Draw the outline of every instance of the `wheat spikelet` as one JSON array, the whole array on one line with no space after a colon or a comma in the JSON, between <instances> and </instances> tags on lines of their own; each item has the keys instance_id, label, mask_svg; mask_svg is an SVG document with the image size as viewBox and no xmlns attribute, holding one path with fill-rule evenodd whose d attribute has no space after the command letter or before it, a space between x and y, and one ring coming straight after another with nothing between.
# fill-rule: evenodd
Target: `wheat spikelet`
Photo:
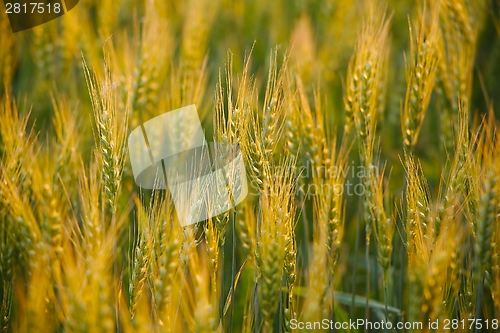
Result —
<instances>
[{"instance_id":1,"label":"wheat spikelet","mask_svg":"<svg viewBox=\"0 0 500 333\"><path fill-rule=\"evenodd\" d=\"M363 207L363 215L365 223L365 237L366 255L368 275L370 271L368 260L372 227L371 219L376 217L376 210L382 209L377 203L373 190L375 180L372 174L373 164L373 149L376 135L375 131L379 117L379 109L377 105L380 95L381 82L387 55L389 26L391 19L386 19L385 14L369 6L368 11L370 19L365 24L358 38L354 54L349 62L344 99L347 118L345 132L349 134L351 126L356 128L361 166L365 168L363 179L364 190ZM369 293L369 279L366 285ZM368 307L364 317L368 316Z\"/></svg>"},{"instance_id":2,"label":"wheat spikelet","mask_svg":"<svg viewBox=\"0 0 500 333\"><path fill-rule=\"evenodd\" d=\"M313 182L317 190L315 197L315 214L318 221L318 226L325 235L325 244L328 255L328 263L330 274L334 274L335 269L339 255L340 247L344 231L343 200L343 188L345 180L347 165L347 155L348 151L344 141L341 146L339 153L336 153L336 143L335 139L331 145L330 154L325 164L317 167L313 174Z\"/></svg>"},{"instance_id":3,"label":"wheat spikelet","mask_svg":"<svg viewBox=\"0 0 500 333\"><path fill-rule=\"evenodd\" d=\"M194 228L188 228L183 229L181 255L181 262L183 266L183 273L179 275L180 281L174 284L182 289L182 297L180 300L180 310L183 314L186 321L184 329L193 332L221 332L222 327L218 312L219 304L223 300L218 298L217 290L212 288L209 257L205 255L208 253L204 251L199 252L196 245L198 241L195 239ZM165 326L165 329L173 329L173 322L171 321L169 326Z\"/></svg>"},{"instance_id":4,"label":"wheat spikelet","mask_svg":"<svg viewBox=\"0 0 500 333\"><path fill-rule=\"evenodd\" d=\"M301 162L301 166L309 166L313 168L317 168L323 166L329 157L329 148L327 142L329 134L325 128L325 116L324 111L322 108L319 91L315 93L314 108L314 113L308 100L302 80L299 75L296 78L297 91L300 103L300 132L303 139L301 143L302 145L302 153L304 161L298 160Z\"/></svg>"},{"instance_id":5,"label":"wheat spikelet","mask_svg":"<svg viewBox=\"0 0 500 333\"><path fill-rule=\"evenodd\" d=\"M263 103L262 122L260 126L260 134L262 143L261 154L268 157L275 152L282 134L283 129L284 109L284 102L287 98L288 91L286 89L288 55L285 55L281 67L278 72L278 50L276 49L273 55L270 56L270 63L272 64L268 73L266 91Z\"/></svg>"},{"instance_id":6,"label":"wheat spikelet","mask_svg":"<svg viewBox=\"0 0 500 333\"><path fill-rule=\"evenodd\" d=\"M474 217L475 221L472 225L474 232L475 240L474 247L473 276L476 288L475 317L483 316L483 302L484 286L491 285L492 269L494 261L493 255L495 240L495 225L499 213L498 209L499 205L498 198L498 138L496 134L496 130L491 127L497 122L492 119L490 111L490 117L486 123L485 128L479 140L477 158L476 163L477 163L475 176L477 193L478 198L477 203L477 210Z\"/></svg>"},{"instance_id":7,"label":"wheat spikelet","mask_svg":"<svg viewBox=\"0 0 500 333\"><path fill-rule=\"evenodd\" d=\"M405 230L406 234L406 251L408 255L408 262L409 290L410 294L409 303L409 320L417 320L421 311L420 307L422 301L423 283L421 274L425 271L426 263L428 259L428 250L430 246L431 239L429 233L431 229L429 225L430 206L428 189L422 174L421 168L415 161L413 156L409 155L406 162L407 168L406 216Z\"/></svg>"},{"instance_id":8,"label":"wheat spikelet","mask_svg":"<svg viewBox=\"0 0 500 333\"><path fill-rule=\"evenodd\" d=\"M451 280L447 273L453 258L452 254L456 246L460 243L464 233L457 227L450 223L445 230L439 237L436 247L432 252L428 252L429 255L428 264L424 271L423 284L423 303L421 309L424 321L435 320L442 317L443 311L443 305L446 298L443 286ZM445 221L448 223L452 221Z\"/></svg>"},{"instance_id":9,"label":"wheat spikelet","mask_svg":"<svg viewBox=\"0 0 500 333\"><path fill-rule=\"evenodd\" d=\"M373 209L373 219L375 234L377 241L377 259L382 269L384 284L387 283L387 278L390 268L392 251L393 249L392 242L396 225L393 217L386 214L384 207L384 198L387 192L384 193L383 172L379 173L381 174L375 175L374 192L374 197L377 203Z\"/></svg>"},{"instance_id":10,"label":"wheat spikelet","mask_svg":"<svg viewBox=\"0 0 500 333\"><path fill-rule=\"evenodd\" d=\"M138 224L136 235L131 235L137 237L137 240L132 240L133 244L131 252L131 256L129 289L130 301L129 299L130 307L130 316L133 321L136 314L136 308L143 293L148 275L149 259L151 255L146 233L146 229L149 221L148 220L147 213L140 202L136 202L136 206L138 207L137 220L137 226Z\"/></svg>"},{"instance_id":11,"label":"wheat spikelet","mask_svg":"<svg viewBox=\"0 0 500 333\"><path fill-rule=\"evenodd\" d=\"M308 272L307 283L308 293L304 304L303 311L300 315L299 318L304 321L319 321L323 318L328 318L331 310L332 305L330 302L330 290L331 286L329 282L328 259L327 254L324 250L325 235L316 235L315 245L311 253L311 263Z\"/></svg>"},{"instance_id":12,"label":"wheat spikelet","mask_svg":"<svg viewBox=\"0 0 500 333\"><path fill-rule=\"evenodd\" d=\"M471 22L472 17L468 12L471 6L464 1L450 1L437 2L435 4L440 13L441 31L438 43L439 64L438 75L438 84L439 90L444 96L445 100L441 117L441 139L444 143L446 149L451 150L453 145L453 124L457 122L457 115L461 102L467 111L469 107L472 86L473 62L475 55L475 46L477 42L477 26L473 26Z\"/></svg>"},{"instance_id":13,"label":"wheat spikelet","mask_svg":"<svg viewBox=\"0 0 500 333\"><path fill-rule=\"evenodd\" d=\"M109 67L105 63L105 76L100 79L90 73L90 72L84 60L83 65L88 88L92 103L95 125L96 129L97 143L99 149L98 156L102 164L103 172L103 191L107 199L111 217L116 211L116 206L118 198L118 193L120 189L123 170L126 152L125 148L125 136L127 132L128 114L128 107L121 113L117 108L117 100L114 83Z\"/></svg>"},{"instance_id":14,"label":"wheat spikelet","mask_svg":"<svg viewBox=\"0 0 500 333\"><path fill-rule=\"evenodd\" d=\"M188 91L189 87L187 86L198 73L196 73L202 65L207 47L207 43L210 32L218 7L220 1L195 0L191 0L186 4L185 13L185 21L182 31L181 54L181 61L184 91Z\"/></svg>"},{"instance_id":15,"label":"wheat spikelet","mask_svg":"<svg viewBox=\"0 0 500 333\"><path fill-rule=\"evenodd\" d=\"M85 251L87 256L91 257L95 257L101 247L103 238L103 234L105 226L102 221L102 212L99 200L99 184L98 175L99 175L97 163L93 162L89 167L89 171L87 173L83 165L81 166L79 174L79 201L82 212L82 230L78 232L85 239L81 250Z\"/></svg>"},{"instance_id":16,"label":"wheat spikelet","mask_svg":"<svg viewBox=\"0 0 500 333\"><path fill-rule=\"evenodd\" d=\"M269 168L273 155L277 148L283 132L284 124L284 105L286 98L285 96L288 92L284 90L287 73L287 56L284 57L282 64L278 71L277 56L277 49L270 58L271 65L268 73L268 77L262 113L256 111L257 103L255 99L255 86L244 82L243 87L242 101L243 105L244 115L241 120L241 146L245 160L249 166L248 171L251 179L255 187L262 190L263 183L270 181ZM244 73L244 78L246 78L248 74Z\"/></svg>"},{"instance_id":17,"label":"wheat spikelet","mask_svg":"<svg viewBox=\"0 0 500 333\"><path fill-rule=\"evenodd\" d=\"M221 243L219 230L216 226L215 220L210 217L204 226L204 231L205 239L207 254L209 265L212 284L212 288L216 294L217 293L220 274L219 273L220 257L221 247Z\"/></svg>"},{"instance_id":18,"label":"wheat spikelet","mask_svg":"<svg viewBox=\"0 0 500 333\"><path fill-rule=\"evenodd\" d=\"M433 220L431 216L429 191L420 165L415 161L413 156L407 156L407 181L406 206L406 250L408 254L408 266L410 298L409 307L409 320L433 320L441 318L446 309L453 307L455 297L449 293L457 292L458 274L457 269L461 256L457 254L455 249L461 242L465 234L460 224L452 224L453 219L459 218L456 216L444 215L442 230L435 239L433 235Z\"/></svg>"},{"instance_id":19,"label":"wheat spikelet","mask_svg":"<svg viewBox=\"0 0 500 333\"><path fill-rule=\"evenodd\" d=\"M174 218L173 207L169 197L165 198L158 197L156 201L151 208L149 219L148 234L147 238L150 244L151 250L149 269L151 273L149 279L150 288L154 303L154 313L160 323L166 327L172 324L174 319L170 310L169 303L176 299L175 284L181 271L182 232L178 221Z\"/></svg>"},{"instance_id":20,"label":"wheat spikelet","mask_svg":"<svg viewBox=\"0 0 500 333\"><path fill-rule=\"evenodd\" d=\"M294 209L291 199L294 192L293 165L290 161L284 161L284 167L273 174L272 181L264 183L264 192L262 193L261 214L260 219L261 223L258 231L257 246L255 255L258 273L258 288L259 300L263 317L264 330L268 331L271 329L274 315L277 310L277 301L281 292L281 284L285 261L288 247L292 241L291 231L293 230ZM274 171L266 171L270 173Z\"/></svg>"},{"instance_id":21,"label":"wheat spikelet","mask_svg":"<svg viewBox=\"0 0 500 333\"><path fill-rule=\"evenodd\" d=\"M463 292L459 295L460 299L459 304L459 309L461 317L469 319L475 317L475 302L474 297L477 292L474 285L474 279L472 276L472 266L468 266L466 271L464 273L464 278L465 282L463 282L465 286L463 288Z\"/></svg>"},{"instance_id":22,"label":"wheat spikelet","mask_svg":"<svg viewBox=\"0 0 500 333\"><path fill-rule=\"evenodd\" d=\"M232 55L228 54L229 58L226 68L226 97L224 94L223 84L220 75L215 98L214 129L214 138L219 145L215 149L215 168L221 168L236 158L236 154L240 140L239 134L241 118L241 112L238 112L238 108L237 101L233 101L232 68ZM224 247L226 236L226 231L229 220L229 212L221 206L226 204L215 199L215 209L219 211L227 211L215 217L215 224L218 230L220 237L220 245ZM235 194L228 184L224 186L217 186L218 196L223 198L223 192L228 191L231 202L235 200ZM230 170L229 175L225 174L226 179L225 184L229 180L234 179L235 170Z\"/></svg>"},{"instance_id":23,"label":"wheat spikelet","mask_svg":"<svg viewBox=\"0 0 500 333\"><path fill-rule=\"evenodd\" d=\"M133 250L132 264L131 275L129 284L130 302L130 313L131 319L134 319L136 312L136 308L143 293L145 287L146 281L148 274L148 255L144 240L139 240L136 246Z\"/></svg>"},{"instance_id":24,"label":"wheat spikelet","mask_svg":"<svg viewBox=\"0 0 500 333\"><path fill-rule=\"evenodd\" d=\"M37 139L28 128L29 115L23 114L18 109L8 92L1 101L0 110L2 117L2 121L0 125L0 135L3 143L2 156L0 167L1 172L0 197L3 209L1 214L7 231L7 236L11 239L15 255L15 262L24 269L28 268L30 258L35 254L35 246L41 238L40 226L36 218L36 213L30 205L33 194L31 186L33 177L32 166L36 159Z\"/></svg>"},{"instance_id":25,"label":"wheat spikelet","mask_svg":"<svg viewBox=\"0 0 500 333\"><path fill-rule=\"evenodd\" d=\"M284 270L284 279L288 287L288 300L286 298L283 312L284 316L284 326L287 327L287 321L289 322L295 315L294 304L293 299L294 287L296 283L297 277L297 248L295 234L295 223L287 223L286 226L285 247Z\"/></svg>"},{"instance_id":26,"label":"wheat spikelet","mask_svg":"<svg viewBox=\"0 0 500 333\"><path fill-rule=\"evenodd\" d=\"M53 21L52 23L43 27L38 26L33 29L34 47L32 51L33 52L33 56L39 75L40 82L47 83L50 77L52 77L55 73L55 65L50 62L51 56L58 51L56 29Z\"/></svg>"},{"instance_id":27,"label":"wheat spikelet","mask_svg":"<svg viewBox=\"0 0 500 333\"><path fill-rule=\"evenodd\" d=\"M386 19L384 14L377 11L373 12L373 8L370 9L370 18L365 24L358 38L355 50L349 64L347 75L345 97L344 97L347 122L346 132L350 132L350 126L355 125L357 135L360 145L360 155L363 161L371 161L373 142L375 135L374 131L377 123L377 99L378 101L381 78L385 61L390 19Z\"/></svg>"},{"instance_id":28,"label":"wheat spikelet","mask_svg":"<svg viewBox=\"0 0 500 333\"><path fill-rule=\"evenodd\" d=\"M478 276L483 276L483 274L491 274L491 243L493 231L493 223L495 219L496 212L495 211L498 205L497 201L497 176L491 171L486 174L483 185L478 215L475 248L475 253L476 257L475 262L476 264L475 271Z\"/></svg>"},{"instance_id":29,"label":"wheat spikelet","mask_svg":"<svg viewBox=\"0 0 500 333\"><path fill-rule=\"evenodd\" d=\"M300 148L301 142L301 136L296 134L300 132L300 114L299 107L300 103L297 101L297 97L294 95L288 99L289 103L287 103L286 110L286 119L284 127L284 133L286 145L286 150L290 156L298 156Z\"/></svg>"},{"instance_id":30,"label":"wheat spikelet","mask_svg":"<svg viewBox=\"0 0 500 333\"><path fill-rule=\"evenodd\" d=\"M491 274L490 285L492 298L496 307L498 308L500 304L500 262L499 240L499 233L500 235L499 229L498 216L497 216L494 227L494 232L492 237L491 246L491 251L492 255L491 256L492 259L491 264Z\"/></svg>"},{"instance_id":31,"label":"wheat spikelet","mask_svg":"<svg viewBox=\"0 0 500 333\"><path fill-rule=\"evenodd\" d=\"M460 209L459 205L462 198L461 195L466 194L466 190L465 186L468 173L472 172L471 163L467 157L472 146L469 141L468 112L463 104L461 104L459 116L458 130L456 142L456 151L453 159L448 181L444 190L442 201L439 206L438 212L434 219L433 227L434 239L436 239L440 231L443 219L452 216ZM474 201L474 193L470 192L468 194L470 199Z\"/></svg>"},{"instance_id":32,"label":"wheat spikelet","mask_svg":"<svg viewBox=\"0 0 500 333\"><path fill-rule=\"evenodd\" d=\"M428 246L430 226L430 195L420 164L417 163L412 155L407 156L407 181L408 187L406 201L407 210L406 215L407 221L406 225L407 241L407 252L416 260L421 260L423 248ZM409 259L411 265L415 264Z\"/></svg>"},{"instance_id":33,"label":"wheat spikelet","mask_svg":"<svg viewBox=\"0 0 500 333\"><path fill-rule=\"evenodd\" d=\"M167 75L171 57L173 52L172 47L167 46L173 44L170 28L167 20L160 18L157 7L154 1L146 1L146 17L142 27L139 45L136 46L137 58L134 72L131 107L133 111L131 119L134 128L140 125L153 116L158 114L156 108L162 95L161 90L163 87L164 79Z\"/></svg>"},{"instance_id":34,"label":"wheat spikelet","mask_svg":"<svg viewBox=\"0 0 500 333\"><path fill-rule=\"evenodd\" d=\"M406 150L410 150L416 143L430 100L435 80L438 60L437 57L437 46L438 30L436 13L432 13L431 22L427 28L425 12L421 14L420 23L415 40L412 32L411 23L409 21L410 31L410 56L409 63L406 64L406 73L407 87L404 107L402 111L401 118L403 137L403 142Z\"/></svg>"},{"instance_id":35,"label":"wheat spikelet","mask_svg":"<svg viewBox=\"0 0 500 333\"><path fill-rule=\"evenodd\" d=\"M25 311L28 319L26 325L26 332L37 332L54 331L57 324L55 317L55 297L52 282L52 269L49 270L46 268L51 266L51 252L47 246L40 246L37 252L37 256L33 258L31 268L33 272L29 286L26 291L26 306L17 306L15 310L21 312ZM21 326L15 329L21 331Z\"/></svg>"},{"instance_id":36,"label":"wheat spikelet","mask_svg":"<svg viewBox=\"0 0 500 333\"><path fill-rule=\"evenodd\" d=\"M42 152L37 157L37 162L31 170L32 176L33 200L36 204L36 212L45 241L50 244L59 256L63 250L62 245L64 234L64 222L67 218L71 209L64 186L77 181L76 174L72 171L79 168L77 160L80 156L77 151L78 143L74 135L77 123L73 113L62 96L57 99L52 95L52 100L55 114L54 119L54 128L56 134L52 143L49 147L42 147Z\"/></svg>"},{"instance_id":37,"label":"wheat spikelet","mask_svg":"<svg viewBox=\"0 0 500 333\"><path fill-rule=\"evenodd\" d=\"M254 237L255 233L256 220L255 213L249 201L245 202L237 206L236 221L235 227L242 245L242 249L245 257L250 256L252 257L255 252L255 241Z\"/></svg>"}]
</instances>

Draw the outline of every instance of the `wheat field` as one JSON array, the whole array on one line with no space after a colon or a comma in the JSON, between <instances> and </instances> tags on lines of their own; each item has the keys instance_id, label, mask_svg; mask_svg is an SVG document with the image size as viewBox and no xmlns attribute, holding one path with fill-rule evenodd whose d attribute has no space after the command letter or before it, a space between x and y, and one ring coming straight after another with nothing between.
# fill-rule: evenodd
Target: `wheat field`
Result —
<instances>
[{"instance_id":1,"label":"wheat field","mask_svg":"<svg viewBox=\"0 0 500 333\"><path fill-rule=\"evenodd\" d=\"M309 0L197 0L175 1L149 0L82 0L73 10L51 22L14 34L4 11L0 13L0 316L2 332L394 332L498 332L500 323L500 149L500 107L500 4L497 0L359 1ZM183 227L170 191L141 189L135 182L128 149L128 134L145 122L164 113L192 104L196 105L207 140L239 146L245 164L249 193L243 202L221 214ZM171 129L179 141L188 139L174 124Z\"/></svg>"}]
</instances>

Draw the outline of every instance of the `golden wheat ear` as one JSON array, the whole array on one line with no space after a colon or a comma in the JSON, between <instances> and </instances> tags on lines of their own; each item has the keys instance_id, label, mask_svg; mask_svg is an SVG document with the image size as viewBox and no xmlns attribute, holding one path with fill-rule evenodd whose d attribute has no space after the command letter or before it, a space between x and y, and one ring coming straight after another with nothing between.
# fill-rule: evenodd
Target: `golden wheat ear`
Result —
<instances>
[{"instance_id":1,"label":"golden wheat ear","mask_svg":"<svg viewBox=\"0 0 500 333\"><path fill-rule=\"evenodd\" d=\"M409 59L406 59L406 78L407 84L406 95L403 109L401 115L401 120L404 148L409 151L414 147L417 141L431 97L436 79L438 64L438 42L439 34L438 17L438 12L435 10L428 14L425 9L420 13L416 27L416 33L414 33L410 19L408 21L410 33L410 54Z\"/></svg>"},{"instance_id":2,"label":"golden wheat ear","mask_svg":"<svg viewBox=\"0 0 500 333\"><path fill-rule=\"evenodd\" d=\"M103 192L106 198L109 209L110 219L112 219L117 209L116 207L120 189L126 154L125 142L126 138L128 125L129 108L127 104L124 110L118 108L117 103L119 96L117 96L117 82L112 75L108 59L104 65L104 76L99 78L95 72L91 73L84 59L83 64L85 76L93 110L94 130L97 149L96 154L98 160L102 167Z\"/></svg>"}]
</instances>

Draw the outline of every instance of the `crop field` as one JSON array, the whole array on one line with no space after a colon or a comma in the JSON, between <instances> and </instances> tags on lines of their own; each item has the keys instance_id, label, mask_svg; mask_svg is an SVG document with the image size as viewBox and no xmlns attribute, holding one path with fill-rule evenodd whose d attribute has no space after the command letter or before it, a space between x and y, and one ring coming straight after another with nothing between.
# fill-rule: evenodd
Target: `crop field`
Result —
<instances>
[{"instance_id":1,"label":"crop field","mask_svg":"<svg viewBox=\"0 0 500 333\"><path fill-rule=\"evenodd\" d=\"M500 332L500 114L500 2L496 0L310 0L81 0L63 16L16 33L12 19L8 0L0 10L0 333L92 332ZM232 149L218 148L204 156L207 142ZM43 0L43 10L55 10L54 1ZM203 156L212 159L207 172L202 165ZM140 167L157 173L137 173Z\"/></svg>"}]
</instances>

